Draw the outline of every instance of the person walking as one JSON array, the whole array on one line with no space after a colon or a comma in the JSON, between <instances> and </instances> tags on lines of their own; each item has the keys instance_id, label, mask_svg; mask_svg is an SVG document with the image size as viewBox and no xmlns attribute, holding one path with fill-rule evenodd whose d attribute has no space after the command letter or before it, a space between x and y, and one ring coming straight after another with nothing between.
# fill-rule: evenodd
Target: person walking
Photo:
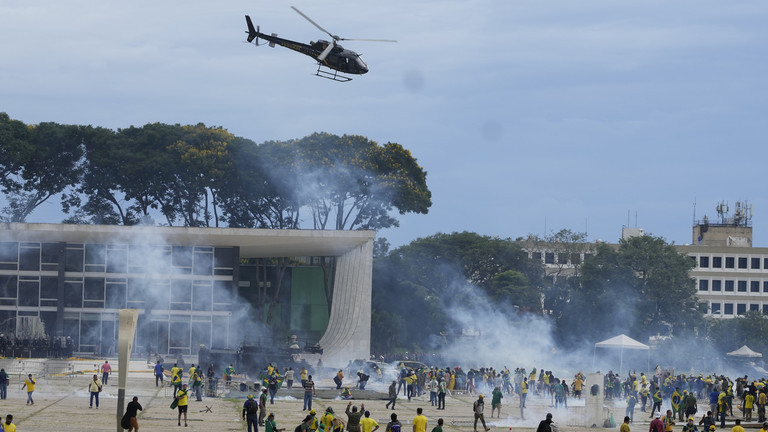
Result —
<instances>
[{"instance_id":1,"label":"person walking","mask_svg":"<svg viewBox=\"0 0 768 432\"><path fill-rule=\"evenodd\" d=\"M333 380L336 385L336 389L341 389L344 376L343 371L340 369L336 374L333 379Z\"/></svg>"},{"instance_id":2,"label":"person walking","mask_svg":"<svg viewBox=\"0 0 768 432\"><path fill-rule=\"evenodd\" d=\"M163 374L164 370L163 366L159 360L155 364L154 368L154 372L156 380L156 387L158 387L158 382L160 386L161 385L163 384Z\"/></svg>"},{"instance_id":3,"label":"person walking","mask_svg":"<svg viewBox=\"0 0 768 432\"><path fill-rule=\"evenodd\" d=\"M312 409L312 404L313 398L316 394L315 385L312 379L312 375L308 375L306 380L302 380L302 384L304 389L304 406L303 410Z\"/></svg>"},{"instance_id":4,"label":"person walking","mask_svg":"<svg viewBox=\"0 0 768 432\"><path fill-rule=\"evenodd\" d=\"M474 418L474 432L477 432L477 423L479 419L483 427L486 432L490 430L487 426L484 417L484 394L478 395L478 399L474 402L473 406Z\"/></svg>"},{"instance_id":5,"label":"person walking","mask_svg":"<svg viewBox=\"0 0 768 432\"><path fill-rule=\"evenodd\" d=\"M247 428L248 432L258 432L258 403L254 400L254 396L251 394L249 394L243 406L242 413L243 420L245 420L247 424Z\"/></svg>"},{"instance_id":6,"label":"person walking","mask_svg":"<svg viewBox=\"0 0 768 432\"><path fill-rule=\"evenodd\" d=\"M126 411L121 421L121 425L124 429L128 429L129 432L138 432L139 428L137 417L137 413L143 409L138 401L138 397L134 396L131 402L127 403Z\"/></svg>"},{"instance_id":7,"label":"person walking","mask_svg":"<svg viewBox=\"0 0 768 432\"><path fill-rule=\"evenodd\" d=\"M657 411L654 415L655 418L651 421L650 425L649 432L664 432L665 428L664 422L661 419L661 413Z\"/></svg>"},{"instance_id":8,"label":"person walking","mask_svg":"<svg viewBox=\"0 0 768 432\"><path fill-rule=\"evenodd\" d=\"M28 396L26 404L29 405L34 405L34 401L32 397L35 387L36 382L33 378L32 374L28 374L28 378L27 378L22 386L21 390L27 389Z\"/></svg>"},{"instance_id":9,"label":"person walking","mask_svg":"<svg viewBox=\"0 0 768 432\"><path fill-rule=\"evenodd\" d=\"M90 393L90 403L89 408L93 408L94 398L96 402L96 410L99 406L99 394L102 390L102 382L98 379L98 375L94 374L92 380L89 384L88 388Z\"/></svg>"},{"instance_id":10,"label":"person walking","mask_svg":"<svg viewBox=\"0 0 768 432\"><path fill-rule=\"evenodd\" d=\"M189 392L187 388L187 384L183 384L181 390L176 394L175 398L178 402L177 401L178 415L178 426L181 426L181 418L183 413L186 428L188 425L187 413L188 411L188 400Z\"/></svg>"},{"instance_id":11,"label":"person walking","mask_svg":"<svg viewBox=\"0 0 768 432\"><path fill-rule=\"evenodd\" d=\"M496 386L492 393L492 419L494 414L494 411L498 410L498 418L500 418L502 402L503 395L501 391L499 386Z\"/></svg>"},{"instance_id":12,"label":"person walking","mask_svg":"<svg viewBox=\"0 0 768 432\"><path fill-rule=\"evenodd\" d=\"M264 426L265 424L266 410L267 392L267 388L262 388L262 392L259 397L259 411L260 409L259 418L259 425Z\"/></svg>"},{"instance_id":13,"label":"person walking","mask_svg":"<svg viewBox=\"0 0 768 432\"><path fill-rule=\"evenodd\" d=\"M105 360L105 362L101 367L100 369L102 373L102 377L101 380L103 384L103 385L107 385L110 372L111 372L111 366L108 362L108 360Z\"/></svg>"},{"instance_id":14,"label":"person walking","mask_svg":"<svg viewBox=\"0 0 768 432\"><path fill-rule=\"evenodd\" d=\"M290 366L286 372L285 370L285 375L284 375L286 383L287 389L292 389L293 384L295 375L295 371Z\"/></svg>"},{"instance_id":15,"label":"person walking","mask_svg":"<svg viewBox=\"0 0 768 432\"><path fill-rule=\"evenodd\" d=\"M395 379L389 387L388 392L389 402L387 402L386 407L388 410L390 406L390 403L393 411L395 408L395 406L397 398L398 393L396 389L397 382Z\"/></svg>"}]
</instances>

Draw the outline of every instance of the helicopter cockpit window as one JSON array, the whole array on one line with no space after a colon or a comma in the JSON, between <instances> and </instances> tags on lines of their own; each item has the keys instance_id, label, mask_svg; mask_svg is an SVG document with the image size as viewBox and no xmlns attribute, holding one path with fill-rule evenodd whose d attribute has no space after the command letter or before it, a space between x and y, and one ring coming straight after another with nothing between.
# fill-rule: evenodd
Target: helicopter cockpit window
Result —
<instances>
[{"instance_id":1,"label":"helicopter cockpit window","mask_svg":"<svg viewBox=\"0 0 768 432\"><path fill-rule=\"evenodd\" d=\"M367 70L368 68L364 61L359 57L356 57L356 61L359 68L363 70Z\"/></svg>"}]
</instances>

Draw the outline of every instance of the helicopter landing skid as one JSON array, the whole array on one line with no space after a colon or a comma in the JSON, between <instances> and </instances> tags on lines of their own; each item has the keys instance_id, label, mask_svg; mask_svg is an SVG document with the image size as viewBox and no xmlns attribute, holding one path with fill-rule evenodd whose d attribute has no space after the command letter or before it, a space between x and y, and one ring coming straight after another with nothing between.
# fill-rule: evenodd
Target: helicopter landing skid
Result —
<instances>
[{"instance_id":1,"label":"helicopter landing skid","mask_svg":"<svg viewBox=\"0 0 768 432\"><path fill-rule=\"evenodd\" d=\"M318 68L315 75L324 78L332 80L339 82L347 82L352 80L352 78L342 75L338 71L328 68L324 68L322 64L318 63Z\"/></svg>"}]
</instances>

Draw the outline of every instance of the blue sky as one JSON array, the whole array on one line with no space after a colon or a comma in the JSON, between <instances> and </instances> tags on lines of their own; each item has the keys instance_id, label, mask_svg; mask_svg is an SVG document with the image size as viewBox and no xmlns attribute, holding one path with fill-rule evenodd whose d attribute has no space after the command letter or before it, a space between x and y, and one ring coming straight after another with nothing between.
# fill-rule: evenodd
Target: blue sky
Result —
<instances>
[{"instance_id":1,"label":"blue sky","mask_svg":"<svg viewBox=\"0 0 768 432\"><path fill-rule=\"evenodd\" d=\"M360 134L379 142L397 142L409 149L427 171L434 204L429 214L400 216L401 227L380 232L395 246L436 232L471 231L508 238L568 229L588 232L590 238L616 242L626 222L680 244L690 243L692 215L714 217L717 202L747 200L754 205L755 246L768 246L768 199L762 179L765 172L768 99L768 4L764 1L592 1L509 0L271 1L61 1L7 0L0 4L0 110L25 123L54 122L120 128L154 122L215 125L258 142L299 138L314 132ZM293 4L331 32L347 38L398 39L398 44L345 41L344 46L361 53L372 71L345 84L316 78L312 59L283 48L245 44L245 13L265 32L306 43L325 36L289 8ZM53 202L34 214L29 222L57 222Z\"/></svg>"}]
</instances>

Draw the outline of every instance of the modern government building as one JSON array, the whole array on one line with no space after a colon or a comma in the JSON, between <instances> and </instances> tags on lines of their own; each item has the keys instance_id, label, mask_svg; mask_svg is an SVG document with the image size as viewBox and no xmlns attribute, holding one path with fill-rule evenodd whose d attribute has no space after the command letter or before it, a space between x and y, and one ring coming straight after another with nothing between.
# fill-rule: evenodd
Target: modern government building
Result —
<instances>
[{"instance_id":1,"label":"modern government building","mask_svg":"<svg viewBox=\"0 0 768 432\"><path fill-rule=\"evenodd\" d=\"M727 204L719 204L716 209L719 215L717 222L710 222L707 217L693 223L692 244L675 246L680 252L689 255L695 262L695 267L690 273L696 284L698 297L707 305L707 315L718 318L732 318L750 311L758 311L768 316L768 248L752 246L751 208L746 203L736 202L734 215L728 216ZM575 254L571 251L562 254L545 246L541 248L529 248L529 256L543 260L548 275L561 274L569 275L568 270L583 261L595 249L590 246ZM622 231L622 238L644 234L642 229L625 227Z\"/></svg>"},{"instance_id":2,"label":"modern government building","mask_svg":"<svg viewBox=\"0 0 768 432\"><path fill-rule=\"evenodd\" d=\"M5 223L0 225L0 334L0 340L13 336L59 338L70 337L74 353L114 355L119 308L140 310L134 349L139 352L195 355L201 346L217 349L233 349L259 335L260 324L266 321L282 331L281 338L296 335L300 340L316 342L323 350L323 360L327 365L370 356L373 231L287 230ZM691 275L711 317L730 318L753 310L768 314L768 248L752 247L751 216L740 202L735 215L729 218L719 205L720 220L712 224L705 218L694 223L692 244L675 246L697 263ZM526 247L530 256L541 260L549 276L566 275L595 249L589 243L580 251L559 252L546 244ZM642 229L624 228L622 236L642 235ZM259 314L252 305L273 304Z\"/></svg>"},{"instance_id":3,"label":"modern government building","mask_svg":"<svg viewBox=\"0 0 768 432\"><path fill-rule=\"evenodd\" d=\"M284 333L318 343L323 350L323 360L368 358L370 351L370 328L373 231L270 230L223 228L204 228L0 223L0 332L23 337L71 338L74 352L107 355L114 354L119 308L138 309L140 313L134 349L167 354L196 354L201 345L214 349L233 349L259 333L259 316L250 305L254 302L273 303L267 314ZM325 278L322 263L334 260L335 272Z\"/></svg>"}]
</instances>

